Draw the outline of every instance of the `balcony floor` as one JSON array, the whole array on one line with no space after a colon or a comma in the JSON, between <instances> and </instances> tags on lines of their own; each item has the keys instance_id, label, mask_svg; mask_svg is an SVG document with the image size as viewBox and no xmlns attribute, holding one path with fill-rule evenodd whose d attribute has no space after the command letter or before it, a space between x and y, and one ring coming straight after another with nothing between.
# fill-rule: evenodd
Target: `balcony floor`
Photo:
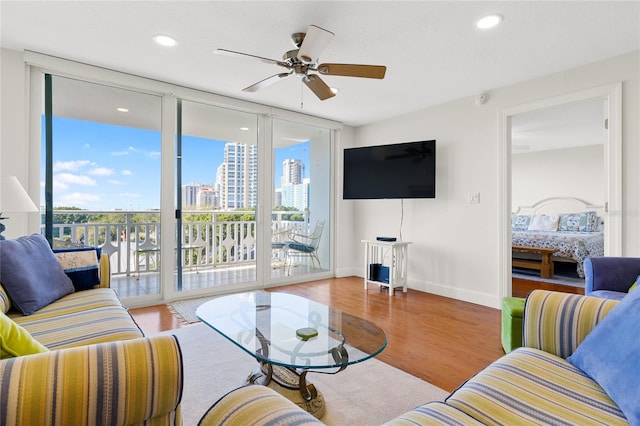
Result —
<instances>
[{"instance_id":1,"label":"balcony floor","mask_svg":"<svg viewBox=\"0 0 640 426\"><path fill-rule=\"evenodd\" d=\"M256 265L247 265L239 266L211 268L202 267L197 271L193 269L184 269L182 277L183 290L211 288L254 282L256 281ZM137 275L114 275L111 279L111 286L116 292L120 298L159 294L160 290L160 283L159 274L154 271ZM308 274L327 271L326 269L322 269L307 265L296 264L287 269L282 265L274 265L272 269L272 278L280 278L286 276L303 276Z\"/></svg>"}]
</instances>

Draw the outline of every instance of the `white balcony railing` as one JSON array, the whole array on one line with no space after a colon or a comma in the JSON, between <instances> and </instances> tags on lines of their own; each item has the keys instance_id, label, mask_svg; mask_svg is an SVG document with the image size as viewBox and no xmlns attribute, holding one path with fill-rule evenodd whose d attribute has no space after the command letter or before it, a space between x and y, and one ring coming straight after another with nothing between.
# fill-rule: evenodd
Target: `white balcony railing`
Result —
<instances>
[{"instance_id":1,"label":"white balcony railing","mask_svg":"<svg viewBox=\"0 0 640 426\"><path fill-rule=\"evenodd\" d=\"M81 246L100 247L102 251L110 256L112 275L129 275L157 271L161 239L160 216L159 211L99 211L77 210L53 210L53 230L54 246ZM256 262L256 222L253 218L253 212L184 211L183 216L181 238L182 243L181 262L183 267L211 268L240 265ZM272 220L272 234L276 239L293 229L304 232L309 229L309 212L293 211L273 211ZM303 220L288 220L292 214Z\"/></svg>"}]
</instances>

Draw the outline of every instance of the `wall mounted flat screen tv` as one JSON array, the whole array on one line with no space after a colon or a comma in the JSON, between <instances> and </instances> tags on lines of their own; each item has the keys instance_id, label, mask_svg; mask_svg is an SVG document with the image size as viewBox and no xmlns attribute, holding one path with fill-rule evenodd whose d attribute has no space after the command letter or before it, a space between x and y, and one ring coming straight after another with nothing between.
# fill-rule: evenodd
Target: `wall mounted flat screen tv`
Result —
<instances>
[{"instance_id":1,"label":"wall mounted flat screen tv","mask_svg":"<svg viewBox=\"0 0 640 426\"><path fill-rule=\"evenodd\" d=\"M344 160L343 199L393 199L416 198L435 198L436 190L436 147L435 140L352 148L344 149Z\"/></svg>"}]
</instances>

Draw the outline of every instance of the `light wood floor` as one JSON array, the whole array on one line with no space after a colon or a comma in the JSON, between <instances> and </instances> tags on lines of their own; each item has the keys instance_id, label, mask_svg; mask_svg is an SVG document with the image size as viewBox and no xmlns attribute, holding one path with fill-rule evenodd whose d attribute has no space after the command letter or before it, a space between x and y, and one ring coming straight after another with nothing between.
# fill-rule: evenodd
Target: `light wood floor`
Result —
<instances>
[{"instance_id":1,"label":"light wood floor","mask_svg":"<svg viewBox=\"0 0 640 426\"><path fill-rule=\"evenodd\" d=\"M399 290L390 298L386 289L382 291L372 284L365 293L360 277L348 277L323 280L274 288L269 290L296 294L331 306L374 322L384 329L388 337L388 347L377 357L382 361L423 379L447 391L452 391L477 372L504 354L500 340L500 310L490 308L409 289L405 294ZM146 334L178 328L182 325L169 311L165 305L131 309L131 314ZM523 297L539 285L532 281L514 280L513 295ZM546 289L572 291L561 286L550 288Z\"/></svg>"}]
</instances>

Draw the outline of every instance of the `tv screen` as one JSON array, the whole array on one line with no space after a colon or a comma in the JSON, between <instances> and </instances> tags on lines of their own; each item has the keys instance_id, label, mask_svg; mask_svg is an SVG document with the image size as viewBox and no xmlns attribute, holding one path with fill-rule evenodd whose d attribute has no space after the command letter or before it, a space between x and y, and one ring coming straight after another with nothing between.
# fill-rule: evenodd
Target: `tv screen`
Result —
<instances>
[{"instance_id":1,"label":"tv screen","mask_svg":"<svg viewBox=\"0 0 640 426\"><path fill-rule=\"evenodd\" d=\"M436 162L435 140L353 148L344 149L344 164L343 199L392 199L415 198L435 198Z\"/></svg>"}]
</instances>

